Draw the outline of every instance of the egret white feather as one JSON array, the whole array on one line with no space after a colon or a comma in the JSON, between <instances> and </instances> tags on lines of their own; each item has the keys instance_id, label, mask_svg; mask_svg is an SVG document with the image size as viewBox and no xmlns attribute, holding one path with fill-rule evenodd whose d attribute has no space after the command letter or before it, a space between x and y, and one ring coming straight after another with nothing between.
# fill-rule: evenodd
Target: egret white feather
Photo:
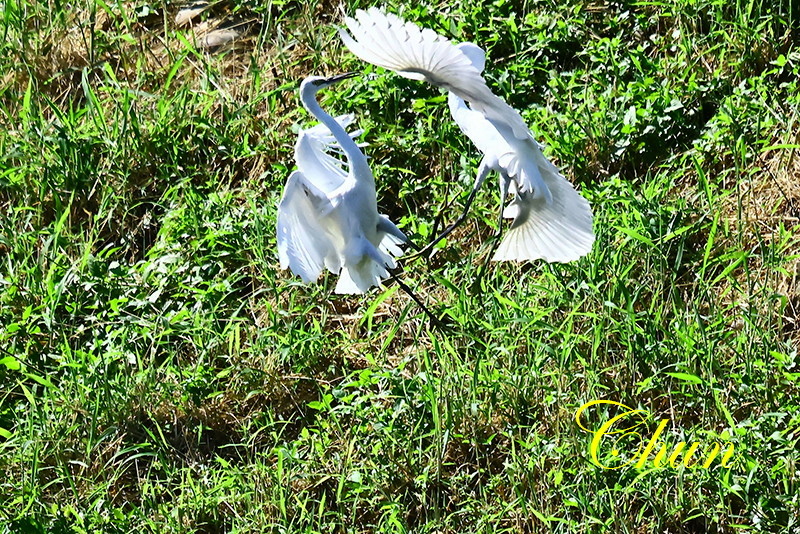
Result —
<instances>
[{"instance_id":1,"label":"egret white feather","mask_svg":"<svg viewBox=\"0 0 800 534\"><path fill-rule=\"evenodd\" d=\"M515 136L523 139L531 136L530 131L519 113L501 99L492 93L480 72L466 54L445 37L429 29L424 29L395 15L373 7L366 10L357 10L355 18L345 17L345 23L352 36L342 28L338 32L346 46L357 56L365 61L396 72L405 77L416 80L424 80L434 85L440 86L456 94L491 119L505 123L513 132Z\"/></svg>"}]
</instances>

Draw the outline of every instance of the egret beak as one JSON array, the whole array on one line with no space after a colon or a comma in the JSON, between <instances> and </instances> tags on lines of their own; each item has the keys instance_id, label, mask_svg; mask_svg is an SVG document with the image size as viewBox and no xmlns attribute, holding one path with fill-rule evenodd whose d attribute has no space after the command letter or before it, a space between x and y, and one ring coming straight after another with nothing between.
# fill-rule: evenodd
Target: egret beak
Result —
<instances>
[{"instance_id":1,"label":"egret beak","mask_svg":"<svg viewBox=\"0 0 800 534\"><path fill-rule=\"evenodd\" d=\"M328 84L332 84L350 78L354 77L359 73L355 72L348 72L348 73L337 75L330 77L326 80Z\"/></svg>"}]
</instances>

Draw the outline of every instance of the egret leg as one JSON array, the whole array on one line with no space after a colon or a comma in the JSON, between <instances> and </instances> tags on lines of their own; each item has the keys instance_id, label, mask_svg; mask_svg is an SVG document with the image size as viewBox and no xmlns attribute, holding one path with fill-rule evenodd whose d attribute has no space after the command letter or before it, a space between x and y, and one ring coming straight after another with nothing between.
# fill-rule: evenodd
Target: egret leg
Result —
<instances>
[{"instance_id":1,"label":"egret leg","mask_svg":"<svg viewBox=\"0 0 800 534\"><path fill-rule=\"evenodd\" d=\"M505 172L501 172L499 177L500 197L500 206L497 230L492 239L492 244L488 254L481 266L472 285L472 293L480 293L481 282L495 253L501 242L503 223L503 215L505 208L505 203L508 195L511 179Z\"/></svg>"},{"instance_id":2,"label":"egret leg","mask_svg":"<svg viewBox=\"0 0 800 534\"><path fill-rule=\"evenodd\" d=\"M402 266L398 266L397 268L389 270L391 277L405 293L409 295L412 299L422 310L428 317L432 324L441 329L449 329L450 326L435 316L431 310L427 307L411 288L400 279L398 275L403 272Z\"/></svg>"},{"instance_id":3,"label":"egret leg","mask_svg":"<svg viewBox=\"0 0 800 534\"><path fill-rule=\"evenodd\" d=\"M498 239L502 233L503 214L505 209L505 203L508 196L509 186L510 188L511 179L505 172L501 172L499 177L500 197L500 206L497 230L496 235Z\"/></svg>"},{"instance_id":4,"label":"egret leg","mask_svg":"<svg viewBox=\"0 0 800 534\"><path fill-rule=\"evenodd\" d=\"M411 257L414 257L427 254L438 242L445 238L463 223L476 196L479 189L491 170L491 169L484 158L479 167L477 175L471 192L466 201L464 209L461 215L448 227L439 235Z\"/></svg>"}]
</instances>

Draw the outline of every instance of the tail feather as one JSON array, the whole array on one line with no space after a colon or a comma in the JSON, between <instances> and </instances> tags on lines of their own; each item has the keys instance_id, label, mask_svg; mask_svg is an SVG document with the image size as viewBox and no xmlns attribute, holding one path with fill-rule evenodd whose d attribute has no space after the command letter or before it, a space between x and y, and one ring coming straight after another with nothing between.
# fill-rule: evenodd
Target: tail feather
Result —
<instances>
[{"instance_id":1,"label":"tail feather","mask_svg":"<svg viewBox=\"0 0 800 534\"><path fill-rule=\"evenodd\" d=\"M543 198L535 198L531 191L518 192L511 204L504 211L504 217L515 219L492 259L496 261L520 261L542 259L549 262L570 262L576 260L590 252L594 241L594 235L592 227L592 213L588 201L581 196L551 162L541 155L537 158L538 169L552 196L552 203Z\"/></svg>"},{"instance_id":2,"label":"tail feather","mask_svg":"<svg viewBox=\"0 0 800 534\"><path fill-rule=\"evenodd\" d=\"M381 215L379 219L378 226L379 246L380 250L388 254L391 261L390 268L394 268L396 265L394 258L402 255L403 251L401 245L407 241L405 234L394 225L385 215Z\"/></svg>"},{"instance_id":3,"label":"tail feather","mask_svg":"<svg viewBox=\"0 0 800 534\"><path fill-rule=\"evenodd\" d=\"M370 259L366 259L355 265L346 265L341 269L335 292L338 294L362 294L367 292L371 287L379 285L381 280L389 276L386 268L379 265Z\"/></svg>"},{"instance_id":4,"label":"tail feather","mask_svg":"<svg viewBox=\"0 0 800 534\"><path fill-rule=\"evenodd\" d=\"M377 230L378 243L377 247L366 238L361 238L349 245L345 253L345 261L339 274L339 280L335 289L337 294L359 294L367 292L371 287L380 285L381 281L390 276L389 270L397 266L395 258L403 254L400 245L405 241L405 237L395 226L394 231ZM379 228L383 227L379 223ZM402 240L399 236L403 236Z\"/></svg>"}]
</instances>

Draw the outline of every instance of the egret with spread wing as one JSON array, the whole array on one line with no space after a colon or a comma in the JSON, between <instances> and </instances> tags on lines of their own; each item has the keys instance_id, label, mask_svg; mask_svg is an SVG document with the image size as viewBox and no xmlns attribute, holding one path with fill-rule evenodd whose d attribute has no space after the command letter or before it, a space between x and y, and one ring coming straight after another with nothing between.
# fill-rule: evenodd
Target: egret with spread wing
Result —
<instances>
[{"instance_id":1,"label":"egret with spread wing","mask_svg":"<svg viewBox=\"0 0 800 534\"><path fill-rule=\"evenodd\" d=\"M390 275L389 270L396 267L395 257L402 254L401 244L406 241L405 235L385 216L378 214L375 182L366 158L353 138L345 129L352 121L352 116L333 117L321 109L315 94L323 88L350 77L353 73L326 78L313 76L303 80L300 87L301 102L322 124L300 132L295 148L295 157L298 168L289 177L277 212L277 239L281 269L289 268L306 283L315 281L325 268L340 276L334 292L345 294L364 293ZM345 155L346 161L336 158L337 153Z\"/></svg>"},{"instance_id":2,"label":"egret with spread wing","mask_svg":"<svg viewBox=\"0 0 800 534\"><path fill-rule=\"evenodd\" d=\"M510 229L493 256L493 260L526 260L543 259L550 262L567 262L575 260L590 252L594 239L591 208L588 203L542 153L541 148L519 113L490 91L482 75L485 59L484 51L472 43L454 44L438 34L375 8L357 10L355 18L346 18L345 22L352 35L341 28L339 33L346 46L361 59L414 80L423 80L449 90L449 105L454 119L461 129L484 154L463 215L428 246L433 245L449 233L463 220L476 193L490 172L495 169L500 175L501 217L514 218ZM503 208L508 191L515 195L511 204Z\"/></svg>"}]
</instances>

